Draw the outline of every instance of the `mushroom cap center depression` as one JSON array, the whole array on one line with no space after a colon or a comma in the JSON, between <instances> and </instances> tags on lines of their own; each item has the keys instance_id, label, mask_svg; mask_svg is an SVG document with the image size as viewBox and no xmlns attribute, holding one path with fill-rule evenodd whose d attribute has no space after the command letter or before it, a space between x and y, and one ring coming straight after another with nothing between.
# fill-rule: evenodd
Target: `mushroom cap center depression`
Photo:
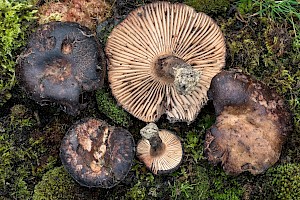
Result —
<instances>
[{"instance_id":1,"label":"mushroom cap center depression","mask_svg":"<svg viewBox=\"0 0 300 200\"><path fill-rule=\"evenodd\" d=\"M65 59L53 59L47 64L44 77L50 80L55 83L63 81L68 78L70 78L72 70L71 63Z\"/></svg>"}]
</instances>

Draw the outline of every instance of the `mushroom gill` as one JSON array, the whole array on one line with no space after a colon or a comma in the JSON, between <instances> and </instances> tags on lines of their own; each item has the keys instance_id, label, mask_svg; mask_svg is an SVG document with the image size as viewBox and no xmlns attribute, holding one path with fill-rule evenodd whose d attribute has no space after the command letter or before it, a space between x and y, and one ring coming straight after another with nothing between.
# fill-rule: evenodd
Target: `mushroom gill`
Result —
<instances>
[{"instance_id":1,"label":"mushroom gill","mask_svg":"<svg viewBox=\"0 0 300 200\"><path fill-rule=\"evenodd\" d=\"M139 119L148 122L152 122L156 121L165 113L170 121L184 121L190 123L194 120L202 107L207 101L207 93L211 80L221 69L225 63L225 47L224 38L219 28L216 24L210 17L203 13L198 13L192 8L183 4L173 4L166 2L157 2L138 8L130 13L124 21L114 28L107 42L106 51L109 61L109 70L108 75L113 94L117 100L126 110Z\"/></svg>"},{"instance_id":2,"label":"mushroom gill","mask_svg":"<svg viewBox=\"0 0 300 200\"><path fill-rule=\"evenodd\" d=\"M183 157L183 148L180 139L176 135L171 132L167 130L159 130L155 123L150 123L140 131L142 138L138 143L137 148L137 155L140 160L145 163L146 167L154 174L163 174L170 173L177 169L180 165L182 161Z\"/></svg>"}]
</instances>

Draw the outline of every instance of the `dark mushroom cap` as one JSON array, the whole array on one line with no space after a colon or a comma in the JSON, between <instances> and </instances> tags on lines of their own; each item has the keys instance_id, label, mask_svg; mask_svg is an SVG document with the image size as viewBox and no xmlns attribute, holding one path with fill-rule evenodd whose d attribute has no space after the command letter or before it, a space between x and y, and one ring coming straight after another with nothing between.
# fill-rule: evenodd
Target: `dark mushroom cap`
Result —
<instances>
[{"instance_id":1,"label":"dark mushroom cap","mask_svg":"<svg viewBox=\"0 0 300 200\"><path fill-rule=\"evenodd\" d=\"M211 80L222 68L225 64L225 44L223 35L216 23L210 17L203 13L197 13L193 8L183 4L172 4L168 2L156 2L138 8L130 13L124 21L114 28L108 39L106 47L106 53L109 60L109 70L108 75L113 94L117 100L126 110L139 119L148 122L155 122L165 113L170 121L182 121L190 123L194 120L202 107L207 101L207 91L210 85ZM187 87L192 89L189 93L183 94L176 88L180 87L184 91ZM179 74L184 74L190 78L184 78ZM182 79L179 83L175 82L176 78ZM180 70L174 70L179 66Z\"/></svg>"},{"instance_id":2,"label":"dark mushroom cap","mask_svg":"<svg viewBox=\"0 0 300 200\"><path fill-rule=\"evenodd\" d=\"M79 121L69 129L62 142L60 150L60 156L63 164L72 177L81 185L89 187L94 187L111 188L117 184L125 178L131 167L134 156L134 141L132 136L126 129L109 126L106 122L96 119L88 118Z\"/></svg>"},{"instance_id":3,"label":"dark mushroom cap","mask_svg":"<svg viewBox=\"0 0 300 200\"><path fill-rule=\"evenodd\" d=\"M221 163L225 171L230 174L238 174L244 171L248 171L255 175L263 172L275 163L279 158L283 144L288 134L292 128L291 115L285 104L283 99L274 91L261 82L241 73L227 72L223 71L213 78L210 90L209 95L213 102L217 115L216 123L207 131L205 143L205 153L209 160L214 164Z\"/></svg>"},{"instance_id":4,"label":"dark mushroom cap","mask_svg":"<svg viewBox=\"0 0 300 200\"><path fill-rule=\"evenodd\" d=\"M34 100L41 104L48 102L54 102L64 107L67 113L76 115L82 106L79 102L79 97L83 92L92 91L100 87L102 83L104 72L100 66L101 57L99 53L100 49L96 40L88 29L76 23L66 22L54 22L37 27L39 28L33 33L25 50L19 57L19 65L17 71L21 84L24 88Z\"/></svg>"},{"instance_id":5,"label":"dark mushroom cap","mask_svg":"<svg viewBox=\"0 0 300 200\"><path fill-rule=\"evenodd\" d=\"M176 135L171 132L167 130L159 130L159 136L162 141L162 147L158 151L154 151L151 148L150 142L144 138L139 141L137 147L137 155L140 160L145 163L146 167L155 174L163 174L170 173L176 170L180 165L182 161L183 157L183 148L180 140Z\"/></svg>"}]
</instances>

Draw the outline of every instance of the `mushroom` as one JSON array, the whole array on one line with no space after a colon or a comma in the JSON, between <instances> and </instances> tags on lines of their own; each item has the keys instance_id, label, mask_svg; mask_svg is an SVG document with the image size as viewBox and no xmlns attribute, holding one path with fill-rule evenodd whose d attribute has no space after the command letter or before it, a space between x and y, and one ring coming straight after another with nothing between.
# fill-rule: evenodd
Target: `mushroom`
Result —
<instances>
[{"instance_id":1,"label":"mushroom","mask_svg":"<svg viewBox=\"0 0 300 200\"><path fill-rule=\"evenodd\" d=\"M221 69L225 63L225 45L224 38L219 28L211 18L203 13L198 13L192 8L183 4L172 4L168 2L156 2L138 8L130 13L124 21L114 28L108 39L105 51L107 55L109 63L109 68L108 75L111 89L113 94L119 103L126 110L137 118L146 122L156 122L164 113L171 122L178 121L184 121L190 123L194 120L202 107L207 101L207 93L211 80Z\"/></svg>"},{"instance_id":2,"label":"mushroom","mask_svg":"<svg viewBox=\"0 0 300 200\"><path fill-rule=\"evenodd\" d=\"M110 188L116 185L125 178L131 167L134 156L134 141L132 135L126 129L110 126L106 122L92 118L87 118L77 122L69 129L62 142L60 149L60 155L62 162L66 169L70 174L80 185L90 187L95 187Z\"/></svg>"},{"instance_id":3,"label":"mushroom","mask_svg":"<svg viewBox=\"0 0 300 200\"><path fill-rule=\"evenodd\" d=\"M62 105L67 113L74 115L78 114L81 108L85 106L79 102L81 93L92 91L100 87L103 81L104 71L100 66L100 60L104 61L100 56L100 49L96 40L88 29L76 23L66 22L52 22L38 27L37 31L33 33L25 50L20 56L18 60L19 64L17 71L21 84L30 96L36 101L41 104L48 102L53 102Z\"/></svg>"},{"instance_id":4,"label":"mushroom","mask_svg":"<svg viewBox=\"0 0 300 200\"><path fill-rule=\"evenodd\" d=\"M140 130L140 134L144 137L138 142L137 149L137 155L140 160L145 163L146 167L151 170L155 174L161 174L170 173L176 170L180 165L182 161L183 157L183 149L180 140L176 135L171 132L167 130L159 130L156 124L150 122L147 126Z\"/></svg>"},{"instance_id":5,"label":"mushroom","mask_svg":"<svg viewBox=\"0 0 300 200\"><path fill-rule=\"evenodd\" d=\"M209 96L213 101L217 116L215 124L207 130L205 142L205 153L209 161L215 164L221 163L225 171L229 174L238 174L244 171L248 171L254 174L259 174L263 172L275 163L276 163L280 156L282 146L288 134L292 130L291 116L282 98L274 91L261 82L256 80L249 76L241 73L227 72L223 71L213 78L209 92Z\"/></svg>"}]
</instances>

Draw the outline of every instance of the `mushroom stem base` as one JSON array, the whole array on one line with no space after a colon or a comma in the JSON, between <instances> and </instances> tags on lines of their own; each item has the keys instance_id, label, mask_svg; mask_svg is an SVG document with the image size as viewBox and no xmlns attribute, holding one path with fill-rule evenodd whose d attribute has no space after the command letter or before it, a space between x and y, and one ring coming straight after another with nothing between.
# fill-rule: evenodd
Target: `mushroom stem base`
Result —
<instances>
[{"instance_id":1,"label":"mushroom stem base","mask_svg":"<svg viewBox=\"0 0 300 200\"><path fill-rule=\"evenodd\" d=\"M189 93L194 90L194 89L198 82L200 78L200 74L198 71L194 70L192 66L184 61L184 60L173 55L162 55L164 56L159 56L155 61L153 67L153 71L154 75L160 79L160 81L166 84L174 84L176 89L178 93L184 95Z\"/></svg>"}]
</instances>

